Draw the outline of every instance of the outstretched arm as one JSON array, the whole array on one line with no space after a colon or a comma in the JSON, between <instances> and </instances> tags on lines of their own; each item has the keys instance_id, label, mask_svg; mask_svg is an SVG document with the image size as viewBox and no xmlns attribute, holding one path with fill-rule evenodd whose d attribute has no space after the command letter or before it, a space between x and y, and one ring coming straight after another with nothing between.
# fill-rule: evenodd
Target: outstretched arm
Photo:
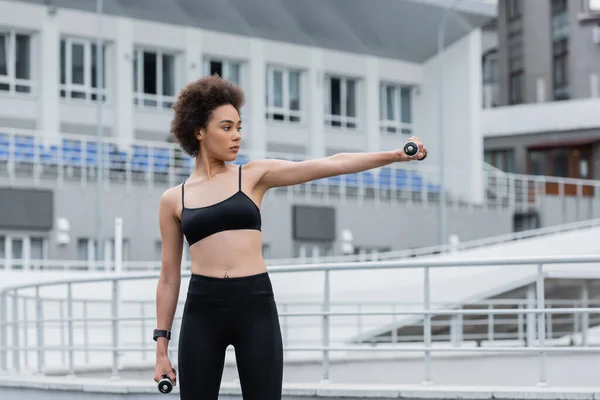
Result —
<instances>
[{"instance_id":1,"label":"outstretched arm","mask_svg":"<svg viewBox=\"0 0 600 400\"><path fill-rule=\"evenodd\" d=\"M283 160L270 159L257 161L257 166L261 171L261 176L259 183L265 190L274 187L288 186L334 176L360 172L384 166L392 163L423 159L427 154L427 149L418 138L412 137L408 140L416 142L419 146L419 152L413 156L406 155L402 149L392 151L349 153L340 153L324 158L296 162Z\"/></svg>"}]
</instances>

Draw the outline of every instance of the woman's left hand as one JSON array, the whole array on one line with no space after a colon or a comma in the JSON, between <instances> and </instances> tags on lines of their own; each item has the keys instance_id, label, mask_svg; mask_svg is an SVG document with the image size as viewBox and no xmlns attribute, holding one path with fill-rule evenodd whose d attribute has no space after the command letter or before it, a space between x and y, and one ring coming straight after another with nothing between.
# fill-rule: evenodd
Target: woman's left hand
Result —
<instances>
[{"instance_id":1,"label":"woman's left hand","mask_svg":"<svg viewBox=\"0 0 600 400\"><path fill-rule=\"evenodd\" d=\"M406 142L415 142L418 146L419 150L416 155L411 156L407 155L404 151L403 147L397 150L398 155L401 161L422 160L427 156L427 149L426 147L419 138L415 136L411 136Z\"/></svg>"}]
</instances>

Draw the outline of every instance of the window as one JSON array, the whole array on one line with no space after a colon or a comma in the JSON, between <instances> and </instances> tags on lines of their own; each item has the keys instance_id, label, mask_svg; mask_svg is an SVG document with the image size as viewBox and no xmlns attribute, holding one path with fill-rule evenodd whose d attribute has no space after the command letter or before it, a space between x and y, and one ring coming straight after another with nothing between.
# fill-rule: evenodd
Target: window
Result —
<instances>
[{"instance_id":1,"label":"window","mask_svg":"<svg viewBox=\"0 0 600 400\"><path fill-rule=\"evenodd\" d=\"M17 33L13 31L0 31L0 91L15 93L29 93L32 91L31 73L31 39L29 35Z\"/></svg>"},{"instance_id":2,"label":"window","mask_svg":"<svg viewBox=\"0 0 600 400\"><path fill-rule=\"evenodd\" d=\"M568 13L566 0L552 0L551 7L551 30L553 58L553 91L555 100L562 100L569 99L568 78Z\"/></svg>"},{"instance_id":3,"label":"window","mask_svg":"<svg viewBox=\"0 0 600 400\"><path fill-rule=\"evenodd\" d=\"M92 238L79 238L77 241L77 259L83 261L93 261L94 259L99 260L100 258L97 254L96 243L98 242ZM114 261L115 253L115 243L114 238L106 238L104 241L104 251L103 258L106 260ZM130 257L130 248L128 239L124 237L122 248L122 257L123 261L129 261Z\"/></svg>"},{"instance_id":4,"label":"window","mask_svg":"<svg viewBox=\"0 0 600 400\"><path fill-rule=\"evenodd\" d=\"M357 80L343 77L335 77L331 76L326 78L325 124L328 126L353 129L357 129L357 117L356 94Z\"/></svg>"},{"instance_id":5,"label":"window","mask_svg":"<svg viewBox=\"0 0 600 400\"><path fill-rule=\"evenodd\" d=\"M205 66L204 64L205 75L208 76L216 74L221 77L225 79L230 81L235 84L240 85L241 82L240 77L241 63L233 61L225 60L211 59L213 58L205 60Z\"/></svg>"},{"instance_id":6,"label":"window","mask_svg":"<svg viewBox=\"0 0 600 400\"><path fill-rule=\"evenodd\" d=\"M518 71L520 72L511 73L509 79L509 85L510 99L509 97L510 104L518 104L523 103L524 99L524 76L523 71Z\"/></svg>"},{"instance_id":7,"label":"window","mask_svg":"<svg viewBox=\"0 0 600 400\"><path fill-rule=\"evenodd\" d=\"M176 77L176 56L171 53L164 53L160 51L138 49L134 51L133 68L133 77L134 103L139 107L143 107L163 109L169 109L175 101Z\"/></svg>"},{"instance_id":8,"label":"window","mask_svg":"<svg viewBox=\"0 0 600 400\"><path fill-rule=\"evenodd\" d=\"M484 108L495 107L499 104L499 77L498 54L497 50L494 49L485 53L482 58L482 80L483 88L482 92L483 98L482 100Z\"/></svg>"},{"instance_id":9,"label":"window","mask_svg":"<svg viewBox=\"0 0 600 400\"><path fill-rule=\"evenodd\" d=\"M383 83L380 87L380 131L393 134L399 133L411 135L413 133L412 116L412 108L411 87Z\"/></svg>"},{"instance_id":10,"label":"window","mask_svg":"<svg viewBox=\"0 0 600 400\"><path fill-rule=\"evenodd\" d=\"M514 173L515 168L514 155L514 150L489 150L485 151L484 158L485 162L498 169L502 171L510 173Z\"/></svg>"},{"instance_id":11,"label":"window","mask_svg":"<svg viewBox=\"0 0 600 400\"><path fill-rule=\"evenodd\" d=\"M290 69L275 67L267 67L266 119L297 123L301 121L300 97L300 71Z\"/></svg>"},{"instance_id":12,"label":"window","mask_svg":"<svg viewBox=\"0 0 600 400\"><path fill-rule=\"evenodd\" d=\"M511 20L522 17L521 16L521 0L508 0L506 3L506 10L507 20Z\"/></svg>"},{"instance_id":13,"label":"window","mask_svg":"<svg viewBox=\"0 0 600 400\"><path fill-rule=\"evenodd\" d=\"M100 92L102 96L102 101L106 101L106 95L107 79L106 68L107 64L106 57L106 44L102 49L103 70L102 79L103 83L101 92L98 90L98 80L96 43L88 40L72 38L61 39L60 48L60 96L64 98L87 100L88 101L96 101Z\"/></svg>"},{"instance_id":14,"label":"window","mask_svg":"<svg viewBox=\"0 0 600 400\"><path fill-rule=\"evenodd\" d=\"M547 175L546 170L546 153L542 151L529 151L529 174L534 175Z\"/></svg>"},{"instance_id":15,"label":"window","mask_svg":"<svg viewBox=\"0 0 600 400\"><path fill-rule=\"evenodd\" d=\"M524 81L523 44L523 24L521 12L521 0L510 0L506 2L506 14L508 35L507 42L508 52L509 86L509 104L519 104L525 102L524 89L525 84Z\"/></svg>"},{"instance_id":16,"label":"window","mask_svg":"<svg viewBox=\"0 0 600 400\"><path fill-rule=\"evenodd\" d=\"M10 258L9 263L10 268L17 269L41 269L43 260L47 259L48 245L47 238L40 236L29 236L16 232L8 232L5 234L0 235L0 259L4 259L8 256ZM4 267L0 263L0 269Z\"/></svg>"},{"instance_id":17,"label":"window","mask_svg":"<svg viewBox=\"0 0 600 400\"><path fill-rule=\"evenodd\" d=\"M548 163L550 167L550 175L557 177L569 177L569 158L568 149L565 148L561 149L554 149L548 152Z\"/></svg>"}]
</instances>

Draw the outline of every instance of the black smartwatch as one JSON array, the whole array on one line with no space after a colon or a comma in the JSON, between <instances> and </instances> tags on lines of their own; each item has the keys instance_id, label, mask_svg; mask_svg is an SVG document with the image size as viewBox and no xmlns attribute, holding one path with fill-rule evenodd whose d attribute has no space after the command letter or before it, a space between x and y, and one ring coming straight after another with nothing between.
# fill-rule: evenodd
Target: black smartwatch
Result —
<instances>
[{"instance_id":1,"label":"black smartwatch","mask_svg":"<svg viewBox=\"0 0 600 400\"><path fill-rule=\"evenodd\" d=\"M166 337L168 341L169 340L171 339L171 332L166 330L161 330L155 329L153 333L153 340L156 341L158 337Z\"/></svg>"}]
</instances>

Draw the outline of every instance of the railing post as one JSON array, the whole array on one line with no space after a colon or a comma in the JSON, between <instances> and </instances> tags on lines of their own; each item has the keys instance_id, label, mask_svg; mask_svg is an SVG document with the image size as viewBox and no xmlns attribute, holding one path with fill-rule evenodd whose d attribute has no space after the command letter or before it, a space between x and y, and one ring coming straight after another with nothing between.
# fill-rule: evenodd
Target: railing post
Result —
<instances>
[{"instance_id":1,"label":"railing post","mask_svg":"<svg viewBox=\"0 0 600 400\"><path fill-rule=\"evenodd\" d=\"M13 307L12 317L13 339L12 345L13 347L13 370L18 373L20 370L20 352L19 329L19 322L18 299L18 291L15 289L13 292L12 309Z\"/></svg>"},{"instance_id":2,"label":"railing post","mask_svg":"<svg viewBox=\"0 0 600 400\"><path fill-rule=\"evenodd\" d=\"M6 293L7 292L3 291L0 296L0 349L0 369L4 371L8 371L7 364L7 347L8 327L7 306Z\"/></svg>"},{"instance_id":3,"label":"railing post","mask_svg":"<svg viewBox=\"0 0 600 400\"><path fill-rule=\"evenodd\" d=\"M141 336L140 341L142 348L142 356L143 360L147 360L146 344L146 340L147 334L145 316L145 305L144 301L140 301L140 312L141 324L140 323L141 330Z\"/></svg>"},{"instance_id":4,"label":"railing post","mask_svg":"<svg viewBox=\"0 0 600 400\"><path fill-rule=\"evenodd\" d=\"M29 321L27 309L27 296L23 296L22 301L23 311L22 320L27 322L24 322L22 327L23 347L23 355L24 365L25 369L29 369L29 334L28 336L29 329L29 325L27 321Z\"/></svg>"},{"instance_id":5,"label":"railing post","mask_svg":"<svg viewBox=\"0 0 600 400\"><path fill-rule=\"evenodd\" d=\"M487 308L491 311L488 315L488 341L493 343L494 339L494 319L493 308L493 304L489 304Z\"/></svg>"},{"instance_id":6,"label":"railing post","mask_svg":"<svg viewBox=\"0 0 600 400\"><path fill-rule=\"evenodd\" d=\"M428 385L432 384L431 375L431 354L430 350L431 346L431 323L430 304L430 274L429 267L425 265L424 270L424 309L426 313L424 317L424 342L426 350L425 351L425 377L423 383L424 385Z\"/></svg>"},{"instance_id":7,"label":"railing post","mask_svg":"<svg viewBox=\"0 0 600 400\"><path fill-rule=\"evenodd\" d=\"M588 340L589 318L589 312L584 312L581 316L581 346L588 346ZM581 290L581 304L582 308L589 308L589 291L588 287L587 282L583 282Z\"/></svg>"},{"instance_id":8,"label":"railing post","mask_svg":"<svg viewBox=\"0 0 600 400\"><path fill-rule=\"evenodd\" d=\"M396 311L396 304L394 303L393 302L392 307L393 316L392 319L393 323L392 338L392 342L393 344L397 344L398 342L397 330L396 323L397 318Z\"/></svg>"},{"instance_id":9,"label":"railing post","mask_svg":"<svg viewBox=\"0 0 600 400\"><path fill-rule=\"evenodd\" d=\"M74 349L73 351L74 343L73 320L73 307L72 288L72 284L70 281L67 285L67 312L68 346L69 346L68 353L68 377L75 377L74 362Z\"/></svg>"},{"instance_id":10,"label":"railing post","mask_svg":"<svg viewBox=\"0 0 600 400\"><path fill-rule=\"evenodd\" d=\"M328 349L330 344L329 335L329 321L330 301L330 286L329 279L330 271L325 269L324 274L324 284L323 313L322 335L323 355L323 368L322 383L327 383L330 381L329 372L329 353Z\"/></svg>"},{"instance_id":11,"label":"railing post","mask_svg":"<svg viewBox=\"0 0 600 400\"><path fill-rule=\"evenodd\" d=\"M35 290L36 302L36 324L37 346L37 374L43 374L45 361L44 358L44 335L43 316L42 303L40 295L40 287L36 285Z\"/></svg>"},{"instance_id":12,"label":"railing post","mask_svg":"<svg viewBox=\"0 0 600 400\"><path fill-rule=\"evenodd\" d=\"M283 319L283 342L284 346L289 346L289 317L286 315ZM288 304L284 304L282 305L283 309L283 313L287 315L288 311Z\"/></svg>"},{"instance_id":13,"label":"railing post","mask_svg":"<svg viewBox=\"0 0 600 400\"><path fill-rule=\"evenodd\" d=\"M86 365L89 364L89 333L87 311L88 302L87 300L83 300L82 308L83 318L83 331L84 349L85 355L84 353L85 361Z\"/></svg>"},{"instance_id":14,"label":"railing post","mask_svg":"<svg viewBox=\"0 0 600 400\"><path fill-rule=\"evenodd\" d=\"M118 322L119 314L119 306L120 302L119 295L119 279L112 279L112 302L111 300L112 307L112 353L113 357L112 364L112 371L111 380L119 380L119 320Z\"/></svg>"},{"instance_id":15,"label":"railing post","mask_svg":"<svg viewBox=\"0 0 600 400\"><path fill-rule=\"evenodd\" d=\"M544 281L543 266L541 263L537 265L537 297L538 319L538 346L541 348L545 347L545 335L546 331L545 320L545 290ZM546 371L546 352L542 350L540 353L540 378L538 386L547 386Z\"/></svg>"},{"instance_id":16,"label":"railing post","mask_svg":"<svg viewBox=\"0 0 600 400\"><path fill-rule=\"evenodd\" d=\"M64 300L58 300L59 309L60 327L60 344L61 362L63 366L66 363L65 350L66 345L65 340L65 327L64 304Z\"/></svg>"}]
</instances>

